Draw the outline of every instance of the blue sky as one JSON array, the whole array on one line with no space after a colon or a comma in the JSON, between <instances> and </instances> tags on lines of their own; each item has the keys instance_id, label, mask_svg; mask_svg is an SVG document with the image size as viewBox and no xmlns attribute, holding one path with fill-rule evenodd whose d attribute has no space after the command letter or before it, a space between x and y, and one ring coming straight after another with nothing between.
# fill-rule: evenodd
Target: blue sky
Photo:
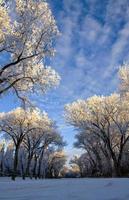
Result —
<instances>
[{"instance_id":1,"label":"blue sky","mask_svg":"<svg viewBox=\"0 0 129 200\"><path fill-rule=\"evenodd\" d=\"M57 89L50 92L47 95L33 98L37 100L37 104L41 109L45 109L54 120L56 120L61 132L68 144L66 148L69 154L76 153L76 150L72 148L75 133L72 128L65 124L63 117L63 108L65 104L81 98L82 99L86 98L95 94L100 95L107 95L115 91L118 83L117 72L120 64L124 62L129 62L129 0L48 0L53 13L56 19L61 34L56 43L56 48L57 52L56 57L51 59L51 64L59 73L62 79L60 85ZM6 111L10 110L18 105L18 103L12 95L3 97L0 102L0 111Z\"/></svg>"}]
</instances>

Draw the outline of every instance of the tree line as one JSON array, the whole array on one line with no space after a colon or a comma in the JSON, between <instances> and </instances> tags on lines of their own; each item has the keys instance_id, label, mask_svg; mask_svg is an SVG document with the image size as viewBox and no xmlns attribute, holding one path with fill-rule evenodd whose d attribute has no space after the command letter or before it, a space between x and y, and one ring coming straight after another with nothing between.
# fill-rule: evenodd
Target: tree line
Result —
<instances>
[{"instance_id":1,"label":"tree line","mask_svg":"<svg viewBox=\"0 0 129 200\"><path fill-rule=\"evenodd\" d=\"M74 146L83 150L83 154L80 156L76 156L70 161L73 166L75 165L79 168L81 176L125 176L129 175L129 68L128 64L124 64L119 71L119 84L118 93L114 93L109 96L96 96L96 95L85 100L79 100L65 106L65 113L66 121L76 129L77 133L75 137L76 139Z\"/></svg>"},{"instance_id":2,"label":"tree line","mask_svg":"<svg viewBox=\"0 0 129 200\"><path fill-rule=\"evenodd\" d=\"M65 143L56 126L54 122L48 118L48 116L45 112L41 112L37 109L25 110L21 108L16 108L16 109L7 113L0 113L0 129L5 139L4 142L1 142L0 151L0 172L1 176L12 176L12 179L15 180L16 176L29 177L41 178L42 177L58 177L61 169L66 161L66 156L63 150Z\"/></svg>"},{"instance_id":3,"label":"tree line","mask_svg":"<svg viewBox=\"0 0 129 200\"><path fill-rule=\"evenodd\" d=\"M56 71L49 66L47 61L55 55L54 43L59 34L57 25L50 8L47 2L43 0L9 0L3 0L0 4L0 98L9 94L15 96L21 104L21 106L11 111L3 113L0 113L0 132L1 136L0 153L0 172L1 176L11 176L14 181L16 176L41 178L42 177L58 177L61 169L65 162L66 158L63 149L65 143L54 122L48 117L47 113L38 109L32 101L33 94L39 98L44 98L42 97L48 90L57 86L60 81L60 77ZM4 138L4 142L2 142L2 138Z\"/></svg>"},{"instance_id":4,"label":"tree line","mask_svg":"<svg viewBox=\"0 0 129 200\"><path fill-rule=\"evenodd\" d=\"M57 25L50 8L47 2L43 0L3 0L0 4L0 98L8 94L13 95L21 102L21 106L11 111L0 114L0 130L1 138L4 137L4 142L1 141L0 150L0 172L2 176L7 175L12 176L13 181L18 176L27 177L25 176L36 177L57 177L66 160L63 150L65 143L55 124L44 111L41 111L35 107L31 97L35 94L38 98L42 98L47 91L57 86L60 81L60 77L57 72L48 65L48 60L55 55L54 45L59 33ZM81 176L121 176L129 174L129 84L129 67L126 63L119 71L120 81L118 92L107 96L94 96L84 100L79 100L65 106L65 116L67 123L71 125L77 130L76 138L75 147L83 150L82 156L76 156L71 160L72 172L78 171ZM65 167L62 172L63 174L67 171Z\"/></svg>"}]
</instances>

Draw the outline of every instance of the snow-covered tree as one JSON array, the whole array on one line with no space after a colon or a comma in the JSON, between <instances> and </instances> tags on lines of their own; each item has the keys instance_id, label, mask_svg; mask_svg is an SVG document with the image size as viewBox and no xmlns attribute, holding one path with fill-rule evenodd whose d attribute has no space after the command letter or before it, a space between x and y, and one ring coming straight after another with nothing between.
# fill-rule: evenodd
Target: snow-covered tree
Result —
<instances>
[{"instance_id":1,"label":"snow-covered tree","mask_svg":"<svg viewBox=\"0 0 129 200\"><path fill-rule=\"evenodd\" d=\"M58 131L55 126L52 126L50 131L46 132L46 134L44 134L42 138L40 151L40 155L38 163L38 175L39 179L41 176L41 172L42 162L43 162L45 153L50 146L51 146L54 148L54 152L57 150L54 147L58 147L56 148L61 149L64 147L65 143L66 142L64 142L62 137Z\"/></svg>"},{"instance_id":2,"label":"snow-covered tree","mask_svg":"<svg viewBox=\"0 0 129 200\"><path fill-rule=\"evenodd\" d=\"M38 109L26 110L25 110L21 108L16 108L16 109L7 113L0 113L0 130L8 135L12 140L15 146L14 163L14 169L13 178L14 180L17 172L18 160L18 155L20 147L21 144L26 136L34 130L38 130L37 131L43 128L44 126L44 130L48 131L50 124L51 126L51 121L48 117L46 113L44 112L41 113Z\"/></svg>"},{"instance_id":3,"label":"snow-covered tree","mask_svg":"<svg viewBox=\"0 0 129 200\"><path fill-rule=\"evenodd\" d=\"M11 175L12 175L13 171L13 161L14 151L15 147L13 142L11 141L7 142L6 143L6 148L4 156L4 175L8 176Z\"/></svg>"},{"instance_id":4,"label":"snow-covered tree","mask_svg":"<svg viewBox=\"0 0 129 200\"><path fill-rule=\"evenodd\" d=\"M0 52L1 56L6 57L6 62L1 61L0 66L0 95L1 95L10 90L13 90L16 94L19 97L24 101L30 92L46 92L46 90L54 86L58 85L60 78L58 74L51 67L46 65L45 58L53 56L55 51L53 47L53 42L58 34L58 29L54 18L47 2L43 0L27 0L11 0L6 3L1 5L0 6Z\"/></svg>"},{"instance_id":5,"label":"snow-covered tree","mask_svg":"<svg viewBox=\"0 0 129 200\"><path fill-rule=\"evenodd\" d=\"M64 151L60 150L58 151L56 151L50 154L49 159L49 163L47 172L49 177L55 177L55 178L59 177L61 171L66 162L66 155Z\"/></svg>"},{"instance_id":6,"label":"snow-covered tree","mask_svg":"<svg viewBox=\"0 0 129 200\"><path fill-rule=\"evenodd\" d=\"M100 162L100 152L99 152L103 142L105 148L106 147L112 159L114 164L115 173L118 177L120 174L121 162L125 145L126 145L129 139L129 103L128 99L121 99L120 94L113 94L107 97L101 96L94 96L86 100L78 100L78 101L65 106L66 112L66 118L67 122L73 125L80 130L78 139L78 144L82 149L82 147L87 150L89 144L89 150L93 152L97 157ZM96 145L98 140L99 143L98 148ZM101 150L105 150L103 147ZM83 131L84 134L82 134L82 129ZM92 139L95 137L95 140Z\"/></svg>"}]
</instances>

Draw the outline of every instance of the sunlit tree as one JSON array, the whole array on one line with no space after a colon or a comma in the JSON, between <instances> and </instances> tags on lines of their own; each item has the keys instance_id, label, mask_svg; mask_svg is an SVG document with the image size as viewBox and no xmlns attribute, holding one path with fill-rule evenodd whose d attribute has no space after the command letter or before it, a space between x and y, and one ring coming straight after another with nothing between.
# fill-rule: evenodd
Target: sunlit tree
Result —
<instances>
[{"instance_id":1,"label":"sunlit tree","mask_svg":"<svg viewBox=\"0 0 129 200\"><path fill-rule=\"evenodd\" d=\"M1 58L0 67L0 95L11 90L15 92L17 96L23 100L25 100L27 96L29 96L30 92L40 92L44 93L48 89L54 86L58 85L60 78L58 74L51 67L46 65L46 58L50 57L54 55L55 51L53 47L53 43L58 35L58 29L54 18L47 2L42 0L27 0L9 0L11 1L6 1L7 3L0 5L0 56L6 60L4 63Z\"/></svg>"},{"instance_id":2,"label":"sunlit tree","mask_svg":"<svg viewBox=\"0 0 129 200\"><path fill-rule=\"evenodd\" d=\"M0 130L5 133L11 138L13 142L15 147L14 160L14 165L13 170L14 168L13 178L14 180L17 173L18 159L18 155L21 144L26 136L34 130L38 130L43 129L47 131L49 127L51 124L51 120L50 120L45 112L41 112L37 109L27 110L25 110L21 108L16 108L16 109L7 113L1 113L0 116ZM36 135L36 132L35 133Z\"/></svg>"},{"instance_id":3,"label":"sunlit tree","mask_svg":"<svg viewBox=\"0 0 129 200\"><path fill-rule=\"evenodd\" d=\"M96 144L98 137L100 141L100 143L99 147L101 147L101 141L102 141L110 154L114 164L115 173L118 177L121 173L120 170L121 166L121 162L123 154L124 148L126 145L129 139L129 103L128 99L121 99L120 95L116 94L112 94L112 95L106 97L100 96L94 96L88 99L83 101L83 100L72 103L73 104L66 105L65 110L66 108L66 118L67 122L73 125L79 130L84 132L86 134L83 134L84 138L80 140L80 146L85 145L84 146L88 147L89 139L89 134L96 137L95 141L91 146L91 142L90 143L92 150L96 155L96 156L100 156L100 155L97 150L94 145ZM91 140L93 143L93 139Z\"/></svg>"}]
</instances>

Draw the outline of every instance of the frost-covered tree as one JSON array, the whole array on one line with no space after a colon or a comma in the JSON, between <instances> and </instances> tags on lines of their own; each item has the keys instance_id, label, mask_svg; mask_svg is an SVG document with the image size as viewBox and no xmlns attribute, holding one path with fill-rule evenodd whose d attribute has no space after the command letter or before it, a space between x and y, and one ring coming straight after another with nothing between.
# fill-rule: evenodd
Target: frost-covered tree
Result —
<instances>
[{"instance_id":1,"label":"frost-covered tree","mask_svg":"<svg viewBox=\"0 0 129 200\"><path fill-rule=\"evenodd\" d=\"M13 142L15 147L14 160L14 165L13 170L14 168L13 178L14 180L17 173L18 159L18 155L21 144L26 136L34 130L38 130L43 128L44 126L44 131L46 128L46 132L51 124L51 120L47 117L49 116L44 112L40 112L38 109L34 109L30 110L31 109L25 110L21 108L16 108L16 109L7 113L0 113L0 130L5 133L11 138Z\"/></svg>"},{"instance_id":2,"label":"frost-covered tree","mask_svg":"<svg viewBox=\"0 0 129 200\"><path fill-rule=\"evenodd\" d=\"M58 131L57 127L56 127L54 122L48 117L47 113L43 112L36 108L24 110L24 109L19 107L7 113L0 113L0 130L7 141L5 141L7 149L4 146L2 142L1 146L0 151L1 175L4 168L5 170L3 174L12 175L13 181L17 175L21 175L24 179L25 176L36 177L42 178L41 177L45 176L45 171L42 170L49 168L49 158L50 154L48 154L48 149L53 148L52 155L56 151L62 150L65 144L62 137ZM9 138L10 142L8 143Z\"/></svg>"},{"instance_id":3,"label":"frost-covered tree","mask_svg":"<svg viewBox=\"0 0 129 200\"><path fill-rule=\"evenodd\" d=\"M13 163L14 149L15 149L14 145L12 141L8 141L10 142L6 142L6 147L4 155L4 163L3 161L4 174L3 175L9 176L10 175L11 176L13 172Z\"/></svg>"},{"instance_id":4,"label":"frost-covered tree","mask_svg":"<svg viewBox=\"0 0 129 200\"><path fill-rule=\"evenodd\" d=\"M53 43L58 34L58 29L54 18L47 2L43 0L21 0L9 0L11 1L6 1L7 3L0 5L0 56L6 60L6 61L1 60L0 65L0 95L1 95L8 91L13 90L16 94L19 97L24 101L30 92L46 92L46 90L58 84L60 79L59 75L49 66L46 65L45 59L49 57L53 56L55 51L53 47Z\"/></svg>"},{"instance_id":5,"label":"frost-covered tree","mask_svg":"<svg viewBox=\"0 0 129 200\"><path fill-rule=\"evenodd\" d=\"M30 168L32 159L38 154L38 175L39 179L41 177L41 173L42 163L44 160L44 155L46 151L49 147L51 145L56 146L60 147L59 146L63 147L64 145L63 139L62 138L56 129L56 128L52 121L51 123L47 129L42 125L43 126L38 129L35 129L29 132L31 133L27 134L23 141L23 144L25 148L27 151L28 157L27 161L26 174L29 175L30 173Z\"/></svg>"},{"instance_id":6,"label":"frost-covered tree","mask_svg":"<svg viewBox=\"0 0 129 200\"><path fill-rule=\"evenodd\" d=\"M27 162L26 171L26 175L29 175L30 173L30 168L33 157L37 152L37 151L40 147L43 135L44 132L44 134L47 133L42 131L41 133L41 130L35 130L37 129L30 131L30 133L26 135L26 136L23 141L24 148L26 149L27 153Z\"/></svg>"},{"instance_id":7,"label":"frost-covered tree","mask_svg":"<svg viewBox=\"0 0 129 200\"><path fill-rule=\"evenodd\" d=\"M66 112L66 116L67 122L71 124L75 127L80 131L78 139L78 146L80 143L80 147L87 148L98 157L98 161L101 161L100 156L100 149L102 147L102 142L107 150L111 157L114 165L115 174L118 176L121 174L121 163L124 149L129 139L129 102L127 98L121 99L120 94L113 94L107 97L99 96L94 96L86 100L78 100L78 101L65 106ZM99 145L99 149L96 149L96 143L98 139ZM86 134L80 135L82 130ZM89 135L92 137L89 144ZM95 137L94 143L93 141L93 137ZM90 143L90 148L87 147ZM101 150L105 150L103 147Z\"/></svg>"},{"instance_id":8,"label":"frost-covered tree","mask_svg":"<svg viewBox=\"0 0 129 200\"><path fill-rule=\"evenodd\" d=\"M58 151L56 151L50 154L48 162L48 167L47 171L48 177L52 178L52 177L56 178L59 177L61 171L66 162L66 155L64 151L60 150Z\"/></svg>"},{"instance_id":9,"label":"frost-covered tree","mask_svg":"<svg viewBox=\"0 0 129 200\"><path fill-rule=\"evenodd\" d=\"M42 162L43 162L45 153L50 146L61 149L65 146L65 142L64 142L62 137L59 133L55 126L52 126L50 131L46 132L47 133L43 135L41 143L40 154L38 164L38 175L39 179L41 176L41 172Z\"/></svg>"}]
</instances>

